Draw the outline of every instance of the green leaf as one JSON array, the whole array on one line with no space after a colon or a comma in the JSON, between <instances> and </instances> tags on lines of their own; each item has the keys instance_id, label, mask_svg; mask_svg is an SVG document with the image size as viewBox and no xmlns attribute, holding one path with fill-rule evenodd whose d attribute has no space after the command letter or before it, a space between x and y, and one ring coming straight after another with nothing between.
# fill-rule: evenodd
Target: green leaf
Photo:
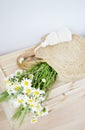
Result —
<instances>
[{"instance_id":1,"label":"green leaf","mask_svg":"<svg viewBox=\"0 0 85 130\"><path fill-rule=\"evenodd\" d=\"M23 109L23 105L20 105L17 109L12 118L14 120L20 119L19 118Z\"/></svg>"},{"instance_id":2,"label":"green leaf","mask_svg":"<svg viewBox=\"0 0 85 130\"><path fill-rule=\"evenodd\" d=\"M14 120L19 120L19 126L21 126L24 119L27 113L28 109L28 104L24 109L22 104L21 106L20 104L19 109L18 107L15 113L12 118Z\"/></svg>"},{"instance_id":3,"label":"green leaf","mask_svg":"<svg viewBox=\"0 0 85 130\"><path fill-rule=\"evenodd\" d=\"M10 97L7 91L5 91L1 93L0 96L0 103L5 101L9 100Z\"/></svg>"},{"instance_id":4,"label":"green leaf","mask_svg":"<svg viewBox=\"0 0 85 130\"><path fill-rule=\"evenodd\" d=\"M19 119L19 126L21 126L26 115L28 111L28 104L22 111L20 116Z\"/></svg>"}]
</instances>

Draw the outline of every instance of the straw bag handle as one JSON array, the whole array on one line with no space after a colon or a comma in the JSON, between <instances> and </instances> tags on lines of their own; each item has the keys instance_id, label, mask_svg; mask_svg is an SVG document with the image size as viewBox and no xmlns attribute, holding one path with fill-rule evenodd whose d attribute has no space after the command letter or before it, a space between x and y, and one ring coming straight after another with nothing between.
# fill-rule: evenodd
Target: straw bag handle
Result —
<instances>
[{"instance_id":1,"label":"straw bag handle","mask_svg":"<svg viewBox=\"0 0 85 130\"><path fill-rule=\"evenodd\" d=\"M43 42L48 34L47 34L43 36L38 44L34 47L30 49L25 51L25 53L24 53L17 58L17 63L19 67L19 68L24 69L30 68L31 67L37 62L44 62L44 59L40 58L35 56L36 50L41 47L40 44L41 46L41 42Z\"/></svg>"},{"instance_id":2,"label":"straw bag handle","mask_svg":"<svg viewBox=\"0 0 85 130\"><path fill-rule=\"evenodd\" d=\"M21 68L22 69L26 69L31 67L37 62L41 62L45 61L41 58L35 56L35 54L34 49L31 49L27 51L23 54L21 55L17 58L17 63L20 69Z\"/></svg>"}]
</instances>

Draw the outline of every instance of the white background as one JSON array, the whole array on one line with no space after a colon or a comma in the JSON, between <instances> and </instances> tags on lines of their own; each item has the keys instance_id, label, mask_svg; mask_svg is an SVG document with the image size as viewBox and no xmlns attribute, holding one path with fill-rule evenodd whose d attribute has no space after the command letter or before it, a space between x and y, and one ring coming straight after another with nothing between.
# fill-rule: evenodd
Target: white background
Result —
<instances>
[{"instance_id":1,"label":"white background","mask_svg":"<svg viewBox=\"0 0 85 130\"><path fill-rule=\"evenodd\" d=\"M30 47L38 42L43 35L50 32L55 31L56 31L61 27L66 26L71 29L71 30L73 33L77 33L81 35L85 36L85 0L0 0L0 55L17 50L21 49L22 48Z\"/></svg>"}]
</instances>

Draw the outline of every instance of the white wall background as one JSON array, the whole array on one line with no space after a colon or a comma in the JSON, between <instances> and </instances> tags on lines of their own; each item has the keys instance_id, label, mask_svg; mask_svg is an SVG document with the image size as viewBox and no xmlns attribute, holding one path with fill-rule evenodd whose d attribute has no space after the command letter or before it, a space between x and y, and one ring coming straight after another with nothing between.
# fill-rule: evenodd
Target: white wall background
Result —
<instances>
[{"instance_id":1,"label":"white wall background","mask_svg":"<svg viewBox=\"0 0 85 130\"><path fill-rule=\"evenodd\" d=\"M40 37L49 32L53 31L57 31L57 29L63 26L65 26L69 27L72 31L73 32L83 35L85 35L85 0L0 0L0 55L17 50L21 49L22 48L30 47L35 44L39 41Z\"/></svg>"}]
</instances>

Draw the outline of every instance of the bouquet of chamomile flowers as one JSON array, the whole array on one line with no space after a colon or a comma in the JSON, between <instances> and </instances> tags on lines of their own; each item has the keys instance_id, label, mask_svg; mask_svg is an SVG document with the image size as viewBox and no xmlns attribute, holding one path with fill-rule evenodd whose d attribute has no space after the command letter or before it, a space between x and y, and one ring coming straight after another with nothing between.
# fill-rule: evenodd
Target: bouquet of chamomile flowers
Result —
<instances>
[{"instance_id":1,"label":"bouquet of chamomile flowers","mask_svg":"<svg viewBox=\"0 0 85 130\"><path fill-rule=\"evenodd\" d=\"M56 79L57 73L54 69L45 62L38 62L40 63L36 63L32 68L25 70L17 70L16 72L5 79L6 85L6 91L5 91L0 94L0 102L6 101L10 100L10 101L16 109L15 114L14 112L13 119L15 120L19 120L20 125L21 125L25 117L25 116L28 112L32 113L32 117L31 122L33 123L37 122L37 120L38 118L47 114L48 114L48 110L44 105L43 107L43 102L47 99L48 95L49 92L52 85Z\"/></svg>"}]
</instances>

